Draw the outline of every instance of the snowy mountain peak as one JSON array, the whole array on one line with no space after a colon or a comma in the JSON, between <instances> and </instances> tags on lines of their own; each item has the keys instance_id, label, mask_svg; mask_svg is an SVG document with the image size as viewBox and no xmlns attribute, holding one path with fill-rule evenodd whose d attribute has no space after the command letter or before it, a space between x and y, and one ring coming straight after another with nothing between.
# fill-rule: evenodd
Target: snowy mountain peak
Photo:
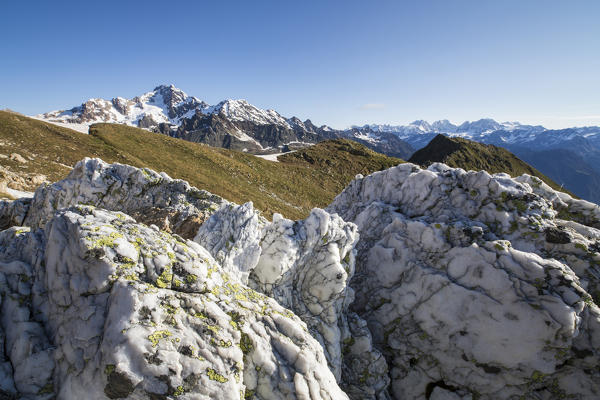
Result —
<instances>
[{"instance_id":1,"label":"snowy mountain peak","mask_svg":"<svg viewBox=\"0 0 600 400\"><path fill-rule=\"evenodd\" d=\"M431 126L427 121L423 120L416 120L411 123L410 122L410 126L413 126L418 129L424 132L430 132L431 130Z\"/></svg>"},{"instance_id":2,"label":"snowy mountain peak","mask_svg":"<svg viewBox=\"0 0 600 400\"><path fill-rule=\"evenodd\" d=\"M155 95L153 98L156 102L160 99L158 96L162 97L163 103L172 106L181 102L185 101L188 97L186 93L172 85L167 86L162 84L154 89Z\"/></svg>"},{"instance_id":3,"label":"snowy mountain peak","mask_svg":"<svg viewBox=\"0 0 600 400\"><path fill-rule=\"evenodd\" d=\"M460 132L481 133L495 131L503 128L503 125L494 120L489 118L479 119L481 120L471 122L467 121L462 124L458 127L458 131Z\"/></svg>"},{"instance_id":4,"label":"snowy mountain peak","mask_svg":"<svg viewBox=\"0 0 600 400\"><path fill-rule=\"evenodd\" d=\"M216 106L209 107L203 112L208 114L217 113L231 120L238 121L248 121L260 125L266 125L271 124L284 126L287 128L291 128L287 120L275 111L270 109L264 110L254 106L243 99L236 100L228 99L217 104Z\"/></svg>"},{"instance_id":5,"label":"snowy mountain peak","mask_svg":"<svg viewBox=\"0 0 600 400\"><path fill-rule=\"evenodd\" d=\"M455 132L457 128L457 126L453 124L449 121L449 120L445 119L443 120L439 120L432 123L431 126L434 131L445 132Z\"/></svg>"}]
</instances>

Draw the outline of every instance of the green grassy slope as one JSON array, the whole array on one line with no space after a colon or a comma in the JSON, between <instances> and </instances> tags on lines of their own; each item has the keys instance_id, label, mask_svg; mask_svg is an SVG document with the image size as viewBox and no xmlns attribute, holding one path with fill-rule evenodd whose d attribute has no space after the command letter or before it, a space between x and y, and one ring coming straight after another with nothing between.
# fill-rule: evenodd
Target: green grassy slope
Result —
<instances>
[{"instance_id":1,"label":"green grassy slope","mask_svg":"<svg viewBox=\"0 0 600 400\"><path fill-rule=\"evenodd\" d=\"M132 161L127 156L117 149L110 146L99 138L87 135L10 112L0 111L0 154L7 156L13 153L17 153L27 159L27 163L19 163L8 158L0 158L0 165L14 172L21 173L33 173L46 175L50 181L56 181L65 177L75 163L84 157L100 157L109 162L119 162L128 163Z\"/></svg>"},{"instance_id":2,"label":"green grassy slope","mask_svg":"<svg viewBox=\"0 0 600 400\"><path fill-rule=\"evenodd\" d=\"M490 173L498 173L503 172L515 177L526 173L538 177L554 189L567 192L549 178L517 157L507 150L493 145L484 144L461 138L450 138L443 135L438 135L425 147L415 152L409 161L416 164L426 167L435 162L442 162L452 167L478 171L485 170Z\"/></svg>"},{"instance_id":3,"label":"green grassy slope","mask_svg":"<svg viewBox=\"0 0 600 400\"><path fill-rule=\"evenodd\" d=\"M108 162L119 162L166 172L172 177L186 180L196 187L207 190L237 203L250 201L269 218L276 211L293 219L305 217L313 207L325 207L358 173L367 174L398 164L401 160L378 154L359 144L345 140L323 142L294 154L280 157L280 162L272 162L247 154L185 141L127 126L111 124L99 124L91 126L89 135L83 134L16 114L0 111L0 154L18 153L23 156L34 155L34 160L21 165L4 158L0 158L0 165L15 171L46 174L52 182L63 178L69 173L69 167L84 157L99 157Z\"/></svg>"}]
</instances>

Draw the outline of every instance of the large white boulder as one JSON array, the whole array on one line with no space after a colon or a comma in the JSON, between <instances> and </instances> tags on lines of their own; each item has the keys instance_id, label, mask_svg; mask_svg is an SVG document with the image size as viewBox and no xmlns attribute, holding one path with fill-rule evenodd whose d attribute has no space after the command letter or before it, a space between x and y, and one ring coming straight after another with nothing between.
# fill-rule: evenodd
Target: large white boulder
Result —
<instances>
[{"instance_id":1,"label":"large white boulder","mask_svg":"<svg viewBox=\"0 0 600 400\"><path fill-rule=\"evenodd\" d=\"M0 387L7 393L17 392L29 398L90 399L122 398L235 399L247 397L270 399L343 399L348 398L338 386L320 344L309 334L305 323L274 300L245 286L236 275L227 273L201 245L137 223L127 215L87 206L78 206L57 213L45 227L42 237L25 229L12 228L3 232L1 240L13 242L7 253L0 252L0 286L2 312L0 338L6 342L7 354L0 353ZM32 266L31 242L44 245L43 258Z\"/></svg>"},{"instance_id":2,"label":"large white boulder","mask_svg":"<svg viewBox=\"0 0 600 400\"><path fill-rule=\"evenodd\" d=\"M391 370L391 394L398 399L513 399L528 398L549 399L568 398L591 399L600 397L600 310L597 306L600 256L600 232L596 228L599 206L555 192L536 178L524 176L515 180L504 174L490 175L485 172L468 172L436 163L425 171L409 163L353 181L327 209L358 225L360 235L355 276L350 283L357 293L353 308L368 324L376 345L385 355Z\"/></svg>"}]
</instances>

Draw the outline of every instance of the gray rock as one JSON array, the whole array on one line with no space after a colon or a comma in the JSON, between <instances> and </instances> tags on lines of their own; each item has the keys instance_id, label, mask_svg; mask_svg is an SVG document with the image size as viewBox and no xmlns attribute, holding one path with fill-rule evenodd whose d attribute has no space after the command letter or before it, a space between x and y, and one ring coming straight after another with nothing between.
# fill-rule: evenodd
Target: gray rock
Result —
<instances>
[{"instance_id":1,"label":"gray rock","mask_svg":"<svg viewBox=\"0 0 600 400\"><path fill-rule=\"evenodd\" d=\"M535 178L525 176L513 180L506 174L490 175L484 172L467 172L436 163L425 171L409 163L353 181L328 209L357 224L361 238L357 246L357 271L351 283L357 294L352 307L367 322L375 344L384 354L390 367L392 396L403 399L439 398L444 399L595 398L599 396L600 312L591 295L598 289L600 253L589 251L600 235L600 231L591 226L599 211L597 206L555 192ZM554 240L546 241L546 232L564 232L571 240ZM575 215L572 221L560 219L565 215Z\"/></svg>"},{"instance_id":2,"label":"gray rock","mask_svg":"<svg viewBox=\"0 0 600 400\"><path fill-rule=\"evenodd\" d=\"M228 273L199 245L137 223L128 216L88 206L79 206L56 214L43 229L43 262L32 265L27 249L30 242L40 240L37 234L26 231L17 233L17 228L2 232L2 241L12 234L24 238L12 240L12 251L0 253L7 262L0 264L0 276L10 284L2 286L3 311L0 325L6 334L7 348L12 349L7 356L14 368L13 379L19 393L38 399L54 396L67 399L140 398L229 399L252 394L257 398L308 398L341 399L347 398L337 385L320 344L308 334L305 324L291 312L270 298L243 285L237 277ZM16 294L33 296L19 303ZM39 315L35 319L26 311L31 309Z\"/></svg>"},{"instance_id":3,"label":"gray rock","mask_svg":"<svg viewBox=\"0 0 600 400\"><path fill-rule=\"evenodd\" d=\"M87 158L77 163L69 175L63 180L53 184L42 186L36 191L31 208L26 217L24 224L35 228L43 226L54 214L57 210L79 204L93 205L108 210L121 211L136 217L140 222L154 224L174 233L182 233L190 239L196 233L189 225L198 227L209 215L228 202L217 196L203 190L198 190L182 180L173 179L163 172L159 174L149 169L141 169L121 164L106 164L102 160Z\"/></svg>"}]
</instances>

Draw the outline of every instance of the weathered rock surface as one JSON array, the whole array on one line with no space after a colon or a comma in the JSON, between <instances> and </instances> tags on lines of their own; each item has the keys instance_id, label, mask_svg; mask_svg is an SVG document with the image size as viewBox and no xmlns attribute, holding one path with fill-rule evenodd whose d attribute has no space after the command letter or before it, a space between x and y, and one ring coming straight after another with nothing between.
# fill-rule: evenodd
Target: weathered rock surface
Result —
<instances>
[{"instance_id":1,"label":"weathered rock surface","mask_svg":"<svg viewBox=\"0 0 600 400\"><path fill-rule=\"evenodd\" d=\"M24 222L27 226L42 227L53 215L56 210L78 204L87 204L109 210L121 211L136 218L139 222L156 225L167 231L177 233L188 238L193 238L200 224L211 214L227 202L223 199L206 191L196 189L183 180L170 178L166 173L157 173L149 169L141 169L121 164L108 164L98 159L86 159L77 163L67 178L54 184L42 186L36 191L31 208Z\"/></svg>"},{"instance_id":2,"label":"weathered rock surface","mask_svg":"<svg viewBox=\"0 0 600 400\"><path fill-rule=\"evenodd\" d=\"M237 274L254 289L273 298L280 304L290 309L306 323L310 332L322 345L330 367L338 381L353 398L368 399L384 394L389 382L386 363L380 352L373 348L371 337L364 322L356 315L347 311L354 297L353 290L347 285L354 272L354 246L358 238L355 225L347 223L337 216L315 208L307 219L300 221L291 221L275 213L272 224L267 223L249 203L241 206L227 206L214 213L200 229L195 240L210 251L232 273Z\"/></svg>"},{"instance_id":3,"label":"weathered rock surface","mask_svg":"<svg viewBox=\"0 0 600 400\"><path fill-rule=\"evenodd\" d=\"M261 251L260 243L267 221L254 210L251 203L240 207L156 172L89 159L80 162L66 180L38 189L34 198L0 204L5 226L27 223L38 230L15 226L0 232L0 308L0 339L8 351L0 353L0 390L3 395L36 399L113 398L159 398L220 399L245 398L270 399L344 399L348 397L339 387L328 363L341 360L341 351L334 360L311 335L305 322L276 300L247 286L249 272L257 265ZM221 207L218 215L228 218L210 218L196 238L217 255L218 262L199 244L139 223L124 213L106 210L120 208L145 221L163 213L193 215L213 213ZM354 226L334 217L338 232L335 239L344 242L344 251L316 267L325 269L350 253L357 233ZM347 274L342 279L335 276L321 285L321 291L330 283L343 293ZM309 235L295 240L308 239L311 245L330 246ZM339 316L328 323L335 328ZM310 253L310 246L302 244L303 251ZM332 218L320 210L320 218ZM215 232L230 233L220 238Z\"/></svg>"},{"instance_id":4,"label":"weathered rock surface","mask_svg":"<svg viewBox=\"0 0 600 400\"><path fill-rule=\"evenodd\" d=\"M357 246L356 274L351 283L357 294L352 307L367 323L376 345L385 355L391 370L391 394L398 399L549 399L568 398L591 399L600 397L600 310L594 302L600 278L599 230L597 206L553 191L538 179L526 176L514 180L504 174L491 176L485 172L467 172L436 163L425 171L409 163L353 181L327 209L357 224L361 238Z\"/></svg>"},{"instance_id":5,"label":"weathered rock surface","mask_svg":"<svg viewBox=\"0 0 600 400\"><path fill-rule=\"evenodd\" d=\"M33 198L0 203L0 361L0 398L56 399L347 399L594 399L600 397L600 208L554 191L535 178L468 172L436 164L425 170L406 164L353 181L326 211L315 208L305 220L291 221L277 215L267 222L250 203L239 206L153 171L86 158L62 182L40 187Z\"/></svg>"},{"instance_id":6,"label":"weathered rock surface","mask_svg":"<svg viewBox=\"0 0 600 400\"><path fill-rule=\"evenodd\" d=\"M128 216L87 206L80 206L56 214L44 228L43 237L13 228L3 232L4 237L13 235L11 250L3 262L0 276L8 283L1 286L3 303L1 326L4 330L16 388L20 394L41 398L53 396L68 399L140 398L229 399L244 397L279 398L344 399L345 395L338 387L319 343L309 335L301 320L274 300L243 285L236 276L224 271L205 249L193 242L138 224ZM29 251L20 250L35 240L42 241L43 255L33 266ZM6 391L12 390L9 379Z\"/></svg>"}]
</instances>

